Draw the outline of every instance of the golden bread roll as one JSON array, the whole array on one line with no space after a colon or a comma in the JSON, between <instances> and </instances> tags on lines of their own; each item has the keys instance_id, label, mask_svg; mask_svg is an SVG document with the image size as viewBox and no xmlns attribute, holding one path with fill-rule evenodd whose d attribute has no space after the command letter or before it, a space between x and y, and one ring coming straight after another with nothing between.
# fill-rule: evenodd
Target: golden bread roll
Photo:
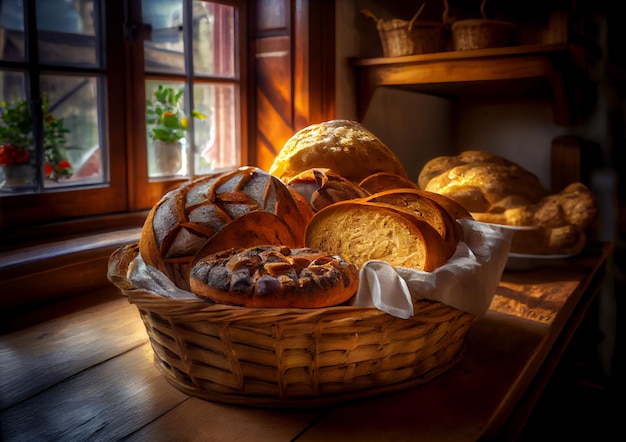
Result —
<instances>
[{"instance_id":1,"label":"golden bread roll","mask_svg":"<svg viewBox=\"0 0 626 442\"><path fill-rule=\"evenodd\" d=\"M512 198L516 199L516 205L523 205L532 203L546 195L546 191L537 176L513 162L486 152L476 151L467 151L457 156L451 157L438 157L431 160L425 165L419 176L418 181L420 188L447 196L455 200L465 207L469 212L491 212L501 201Z\"/></svg>"},{"instance_id":2,"label":"golden bread roll","mask_svg":"<svg viewBox=\"0 0 626 442\"><path fill-rule=\"evenodd\" d=\"M327 168L339 175L353 182L358 183L371 174L383 171L391 172L406 177L406 170L393 151L386 146L382 141L358 122L349 120L331 120L303 128L292 136L283 146L270 167L269 172L283 181L287 181L305 170L315 168Z\"/></svg>"},{"instance_id":3,"label":"golden bread roll","mask_svg":"<svg viewBox=\"0 0 626 442\"><path fill-rule=\"evenodd\" d=\"M195 263L190 272L190 288L197 296L209 299L217 303L257 308L318 308L336 305L346 302L355 294L358 288L359 274L355 266L346 262L342 258L307 248L290 249L284 246L272 246L268 245L249 248L238 248L227 250L203 257Z\"/></svg>"},{"instance_id":4,"label":"golden bread roll","mask_svg":"<svg viewBox=\"0 0 626 442\"><path fill-rule=\"evenodd\" d=\"M363 201L352 200L332 204L316 213L308 225L305 236L305 246L340 256L360 268L369 260L384 260L395 266L431 271L445 263L448 258L447 244L430 224L404 212L377 204Z\"/></svg>"},{"instance_id":5,"label":"golden bread roll","mask_svg":"<svg viewBox=\"0 0 626 442\"><path fill-rule=\"evenodd\" d=\"M256 167L245 166L232 171L196 178L167 193L150 211L142 229L139 245L141 256L147 264L160 270L179 288L189 290L189 265L198 251L210 238L235 219L252 212L261 211L274 214L286 225L294 241L285 245L291 247L299 247L303 245L305 227L313 215L313 211L307 202L296 192L290 189L280 180ZM278 242L285 238L279 237L274 240ZM263 225L259 225L258 229L264 229Z\"/></svg>"},{"instance_id":6,"label":"golden bread roll","mask_svg":"<svg viewBox=\"0 0 626 442\"><path fill-rule=\"evenodd\" d=\"M417 184L408 178L394 173L386 172L377 172L363 179L358 185L372 194L375 193L386 190L394 189L407 188L417 189L418 188Z\"/></svg>"},{"instance_id":7,"label":"golden bread roll","mask_svg":"<svg viewBox=\"0 0 626 442\"><path fill-rule=\"evenodd\" d=\"M473 213L474 218L478 221L517 226L537 226L539 229L518 231L515 235L512 242L511 251L516 253L537 254L578 254L584 247L587 236L586 231L591 225L597 215L597 204L593 194L584 184L576 182L569 185L559 193L546 196L542 198L536 203L508 209L498 213Z\"/></svg>"},{"instance_id":8,"label":"golden bread roll","mask_svg":"<svg viewBox=\"0 0 626 442\"><path fill-rule=\"evenodd\" d=\"M365 197L370 193L353 182L337 174L330 169L324 168L312 168L304 171L286 181L287 186L295 190L307 200L315 211L335 202Z\"/></svg>"}]
</instances>

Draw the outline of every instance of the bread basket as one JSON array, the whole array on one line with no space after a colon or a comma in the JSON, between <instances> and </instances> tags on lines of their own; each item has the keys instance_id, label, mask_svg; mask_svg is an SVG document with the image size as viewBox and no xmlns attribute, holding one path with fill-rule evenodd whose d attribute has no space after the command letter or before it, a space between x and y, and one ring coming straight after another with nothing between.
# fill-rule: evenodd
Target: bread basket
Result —
<instances>
[{"instance_id":1,"label":"bread basket","mask_svg":"<svg viewBox=\"0 0 626 442\"><path fill-rule=\"evenodd\" d=\"M130 244L117 249L110 258L108 277L138 309L154 352L154 361L159 370L174 387L189 395L217 402L263 407L313 407L395 391L424 383L443 373L458 361L462 354L465 335L475 316L444 304L426 300L414 301L415 316L403 320L375 308L341 306L319 309L256 309L214 304L194 296L170 297L134 285L128 278L130 267L136 264L138 244Z\"/></svg>"}]
</instances>

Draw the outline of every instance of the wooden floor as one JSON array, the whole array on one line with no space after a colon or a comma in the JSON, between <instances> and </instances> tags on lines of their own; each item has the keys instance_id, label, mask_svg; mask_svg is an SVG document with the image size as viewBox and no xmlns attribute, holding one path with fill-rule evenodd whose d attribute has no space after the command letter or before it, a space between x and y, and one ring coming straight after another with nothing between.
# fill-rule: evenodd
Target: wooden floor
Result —
<instances>
[{"instance_id":1,"label":"wooden floor","mask_svg":"<svg viewBox=\"0 0 626 442\"><path fill-rule=\"evenodd\" d=\"M0 440L229 440L263 441L372 440L460 440L497 439L544 440L548 434L564 436L564 431L584 424L593 435L602 439L611 423L600 407L573 410L572 394L567 377L580 354L571 350L588 346L568 346L571 340L589 338L584 326L595 301L605 252L600 251L600 259L593 257L552 269L505 274L488 315L470 328L467 352L460 362L438 378L422 386L391 394L320 409L288 410L259 409L215 403L187 396L171 386L154 366L152 349L136 309L113 287L64 302L22 319L23 328L0 336ZM536 403L549 379L546 394ZM550 377L555 367L557 376Z\"/></svg>"}]
</instances>

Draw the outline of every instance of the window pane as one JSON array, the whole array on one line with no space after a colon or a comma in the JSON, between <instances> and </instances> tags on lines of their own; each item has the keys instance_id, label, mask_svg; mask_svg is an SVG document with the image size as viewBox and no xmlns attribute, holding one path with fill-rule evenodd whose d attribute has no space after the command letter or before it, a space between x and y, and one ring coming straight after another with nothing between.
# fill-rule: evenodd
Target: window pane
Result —
<instances>
[{"instance_id":1,"label":"window pane","mask_svg":"<svg viewBox=\"0 0 626 442\"><path fill-rule=\"evenodd\" d=\"M40 62L46 63L81 66L98 66L94 14L98 11L93 8L93 0L81 0L77 1L63 0L36 0L39 53Z\"/></svg>"},{"instance_id":2,"label":"window pane","mask_svg":"<svg viewBox=\"0 0 626 442\"><path fill-rule=\"evenodd\" d=\"M41 91L44 98L44 132L44 165L45 187L52 187L82 184L101 183L105 180L103 156L104 151L101 149L100 132L105 130L100 127L99 105L102 95L99 89L99 80L93 77L58 76L46 75L41 77Z\"/></svg>"},{"instance_id":3,"label":"window pane","mask_svg":"<svg viewBox=\"0 0 626 442\"><path fill-rule=\"evenodd\" d=\"M148 149L148 174L150 178L172 176L184 174L187 169L187 129L187 116L184 110L184 82L146 81L146 95L148 103L146 109Z\"/></svg>"},{"instance_id":4,"label":"window pane","mask_svg":"<svg viewBox=\"0 0 626 442\"><path fill-rule=\"evenodd\" d=\"M194 120L194 137L197 148L195 159L196 174L202 174L225 168L235 167L239 162L238 148L239 144L238 137L238 123L236 111L236 94L234 85L195 85L194 90L195 106L207 119Z\"/></svg>"},{"instance_id":5,"label":"window pane","mask_svg":"<svg viewBox=\"0 0 626 442\"><path fill-rule=\"evenodd\" d=\"M193 62L195 74L217 76L234 77L235 73L235 7L200 1L194 1L193 40Z\"/></svg>"},{"instance_id":6,"label":"window pane","mask_svg":"<svg viewBox=\"0 0 626 442\"><path fill-rule=\"evenodd\" d=\"M3 60L19 61L24 60L25 49L24 36L24 27L23 0L2 0L0 3L0 53Z\"/></svg>"},{"instance_id":7,"label":"window pane","mask_svg":"<svg viewBox=\"0 0 626 442\"><path fill-rule=\"evenodd\" d=\"M145 70L152 72L164 72L184 74L185 70L184 57L183 18L183 5L182 0L142 0L142 7L143 23L151 26L151 34L144 41Z\"/></svg>"},{"instance_id":8,"label":"window pane","mask_svg":"<svg viewBox=\"0 0 626 442\"><path fill-rule=\"evenodd\" d=\"M29 103L25 100L25 74L16 72L0 71L0 184L0 196L9 192L31 190L35 179L35 169L36 159L33 148L32 121Z\"/></svg>"}]
</instances>

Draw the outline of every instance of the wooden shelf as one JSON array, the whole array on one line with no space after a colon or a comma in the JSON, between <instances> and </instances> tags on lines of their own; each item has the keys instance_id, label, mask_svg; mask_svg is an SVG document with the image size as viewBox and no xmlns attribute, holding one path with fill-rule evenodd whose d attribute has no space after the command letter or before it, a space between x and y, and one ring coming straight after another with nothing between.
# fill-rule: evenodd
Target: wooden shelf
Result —
<instances>
[{"instance_id":1,"label":"wooden shelf","mask_svg":"<svg viewBox=\"0 0 626 442\"><path fill-rule=\"evenodd\" d=\"M456 51L388 58L352 59L351 64L357 75L359 119L363 118L376 89L380 87L393 87L450 98L465 94L503 93L513 95L526 95L531 92L551 95L554 103L555 123L561 125L573 125L584 119L590 101L594 99L591 80L594 61L583 48L569 43L560 43L483 49L466 51Z\"/></svg>"}]
</instances>

